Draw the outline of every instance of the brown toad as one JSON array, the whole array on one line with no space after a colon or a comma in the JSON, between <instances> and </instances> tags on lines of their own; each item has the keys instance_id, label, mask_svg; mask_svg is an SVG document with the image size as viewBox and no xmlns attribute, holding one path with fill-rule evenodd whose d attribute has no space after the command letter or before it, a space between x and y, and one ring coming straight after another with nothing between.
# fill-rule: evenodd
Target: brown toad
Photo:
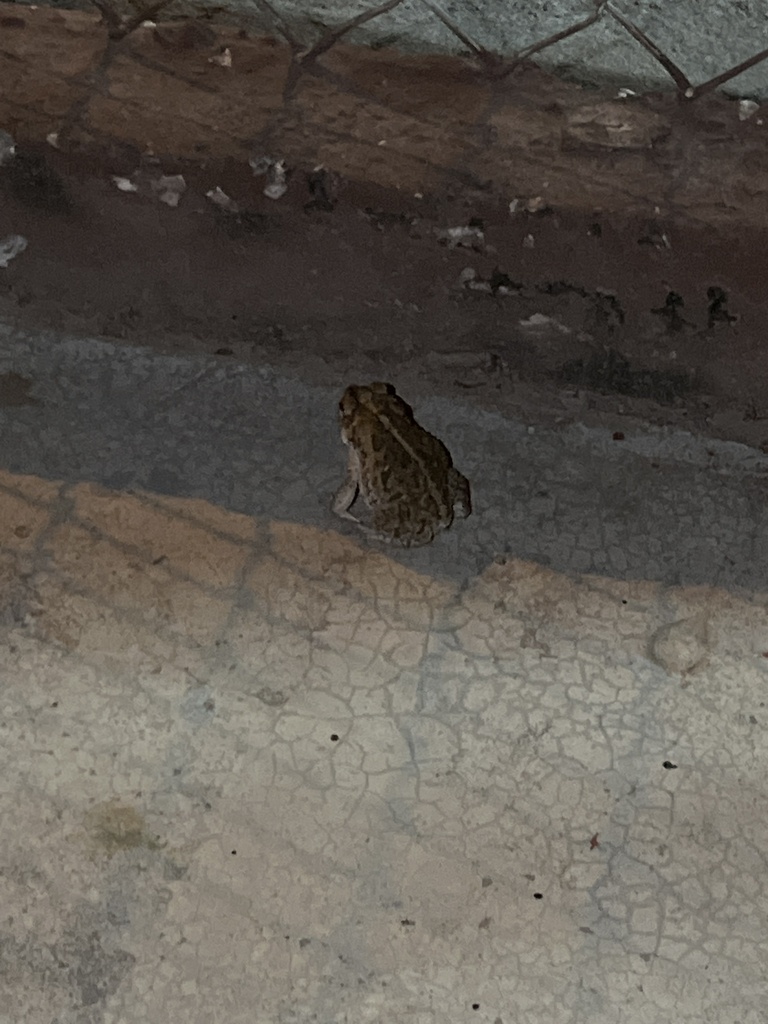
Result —
<instances>
[{"instance_id":1,"label":"brown toad","mask_svg":"<svg viewBox=\"0 0 768 1024\"><path fill-rule=\"evenodd\" d=\"M341 438L348 447L347 477L334 497L332 508L335 513L358 524L365 532L384 540L408 547L428 544L440 530L450 527L455 515L464 518L471 514L470 486L468 480L453 467L451 456L443 443L416 422L411 408L389 383L375 382L365 386L348 386L339 402ZM349 511L359 493L372 512L372 528L365 525Z\"/></svg>"}]
</instances>

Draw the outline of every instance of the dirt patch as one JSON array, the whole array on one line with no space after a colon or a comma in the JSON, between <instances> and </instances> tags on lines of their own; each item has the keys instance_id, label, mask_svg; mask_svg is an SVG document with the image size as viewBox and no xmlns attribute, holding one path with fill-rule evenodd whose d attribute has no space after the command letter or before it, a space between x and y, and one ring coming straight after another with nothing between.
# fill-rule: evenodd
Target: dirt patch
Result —
<instances>
[{"instance_id":1,"label":"dirt patch","mask_svg":"<svg viewBox=\"0 0 768 1024\"><path fill-rule=\"evenodd\" d=\"M510 214L507 207L456 192L437 200L334 179L331 198L312 167L294 170L287 193L277 202L262 196L263 181L235 161L199 166L177 162L163 170L183 173L188 189L174 210L152 196L119 192L109 173L133 170L27 147L18 177L0 168L0 234L20 233L29 246L0 273L0 316L24 328L52 328L172 351L200 352L255 363L268 360L340 389L349 379L388 378L404 387L467 396L483 406L536 419L612 423L635 418L658 423L688 424L706 433L768 448L768 376L764 371L765 298L761 270L768 256L761 232L733 234L673 223L649 226L643 219L547 210ZM236 214L216 208L205 193L218 185L240 205Z\"/></svg>"},{"instance_id":2,"label":"dirt patch","mask_svg":"<svg viewBox=\"0 0 768 1024\"><path fill-rule=\"evenodd\" d=\"M386 47L376 50L352 46L342 39L310 51L214 21L158 24L143 23L121 39L111 35L97 13L0 4L0 18L5 18L0 60L0 124L22 141L39 143L52 135L63 152L134 155L150 149L164 157L244 161L249 153L278 156L294 168L322 164L349 180L426 195L472 190L479 199L545 201L555 209L634 211L712 223L768 226L768 140L760 110L742 121L737 101L709 93L687 103L672 92L619 98L614 90L563 81L526 62L504 77L467 55L405 55Z\"/></svg>"},{"instance_id":3,"label":"dirt patch","mask_svg":"<svg viewBox=\"0 0 768 1024\"><path fill-rule=\"evenodd\" d=\"M768 253L768 144L759 116L740 123L734 102L711 95L686 106L665 95L625 103L527 67L498 82L460 58L403 56L339 44L306 66L277 40L254 39L233 27L175 25L142 28L120 42L110 41L97 17L88 14L0 5L8 19L0 61L4 85L0 122L19 142L16 158L0 168L0 239L22 235L29 244L0 271L0 316L24 328L48 328L249 362L272 361L339 389L352 379L390 379L409 395L437 391L532 420L623 423L633 419L690 426L768 450L768 376L764 369L765 269ZM285 161L286 194L271 200L247 163L256 153ZM187 188L175 209L163 204L152 182L162 175L183 174ZM205 194L221 188L238 209L218 209ZM119 191L113 175L143 183L136 193ZM232 68L216 63L224 44L231 48Z\"/></svg>"}]
</instances>

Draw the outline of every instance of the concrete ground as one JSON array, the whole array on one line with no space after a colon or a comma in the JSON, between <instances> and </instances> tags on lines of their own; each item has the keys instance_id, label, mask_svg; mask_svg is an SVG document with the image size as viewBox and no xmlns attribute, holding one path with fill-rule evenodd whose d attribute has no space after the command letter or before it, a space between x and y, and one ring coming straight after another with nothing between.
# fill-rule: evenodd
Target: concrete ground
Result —
<instances>
[{"instance_id":1,"label":"concrete ground","mask_svg":"<svg viewBox=\"0 0 768 1024\"><path fill-rule=\"evenodd\" d=\"M768 776L767 457L742 446L655 428L618 437L597 428L530 426L477 410L406 392L420 421L443 438L473 485L475 513L427 548L405 553L375 548L329 514L328 501L344 470L334 413L338 394L279 373L195 356L171 357L87 340L24 336L5 328L0 337L0 676L1 684L0 1022L35 1024L365 1024L369 1022L529 1024L766 1024L765 936L768 924L766 780Z\"/></svg>"}]
</instances>

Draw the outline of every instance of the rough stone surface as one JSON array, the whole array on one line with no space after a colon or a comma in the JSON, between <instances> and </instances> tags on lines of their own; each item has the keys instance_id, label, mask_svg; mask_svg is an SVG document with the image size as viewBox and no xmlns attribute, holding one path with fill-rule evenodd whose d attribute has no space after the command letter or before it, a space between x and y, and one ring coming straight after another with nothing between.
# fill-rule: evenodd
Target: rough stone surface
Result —
<instances>
[{"instance_id":1,"label":"rough stone surface","mask_svg":"<svg viewBox=\"0 0 768 1024\"><path fill-rule=\"evenodd\" d=\"M475 514L425 550L397 553L372 547L332 519L326 504L344 464L333 415L336 393L279 372L66 339L3 332L1 366L30 382L26 399L1 406L0 562L5 600L1 616L0 1021L69 1024L355 1021L623 1024L738 1020L761 1024L765 1011L767 713L766 458L737 444L706 443L677 431L638 430L616 446L606 431L529 427L464 405L411 395L420 419L444 438L475 487Z\"/></svg>"}]
</instances>

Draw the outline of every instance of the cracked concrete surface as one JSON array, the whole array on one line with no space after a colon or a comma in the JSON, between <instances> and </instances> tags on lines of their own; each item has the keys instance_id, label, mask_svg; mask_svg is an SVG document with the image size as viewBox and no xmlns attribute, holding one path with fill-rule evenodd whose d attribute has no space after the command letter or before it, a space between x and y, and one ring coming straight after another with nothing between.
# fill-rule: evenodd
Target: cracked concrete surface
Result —
<instances>
[{"instance_id":1,"label":"cracked concrete surface","mask_svg":"<svg viewBox=\"0 0 768 1024\"><path fill-rule=\"evenodd\" d=\"M410 393L419 421L442 436L474 486L475 513L425 549L401 553L371 546L328 513L327 501L344 468L332 392L265 368L259 371L205 359L168 357L86 341L27 338L5 330L0 345L0 373L25 380L1 406L0 561L1 696L0 1021L51 1024L370 1022L533 1024L654 1024L668 1021L765 1024L768 824L765 808L768 654L766 508L768 458L744 448L651 429L618 442L600 431L533 427Z\"/></svg>"}]
</instances>

